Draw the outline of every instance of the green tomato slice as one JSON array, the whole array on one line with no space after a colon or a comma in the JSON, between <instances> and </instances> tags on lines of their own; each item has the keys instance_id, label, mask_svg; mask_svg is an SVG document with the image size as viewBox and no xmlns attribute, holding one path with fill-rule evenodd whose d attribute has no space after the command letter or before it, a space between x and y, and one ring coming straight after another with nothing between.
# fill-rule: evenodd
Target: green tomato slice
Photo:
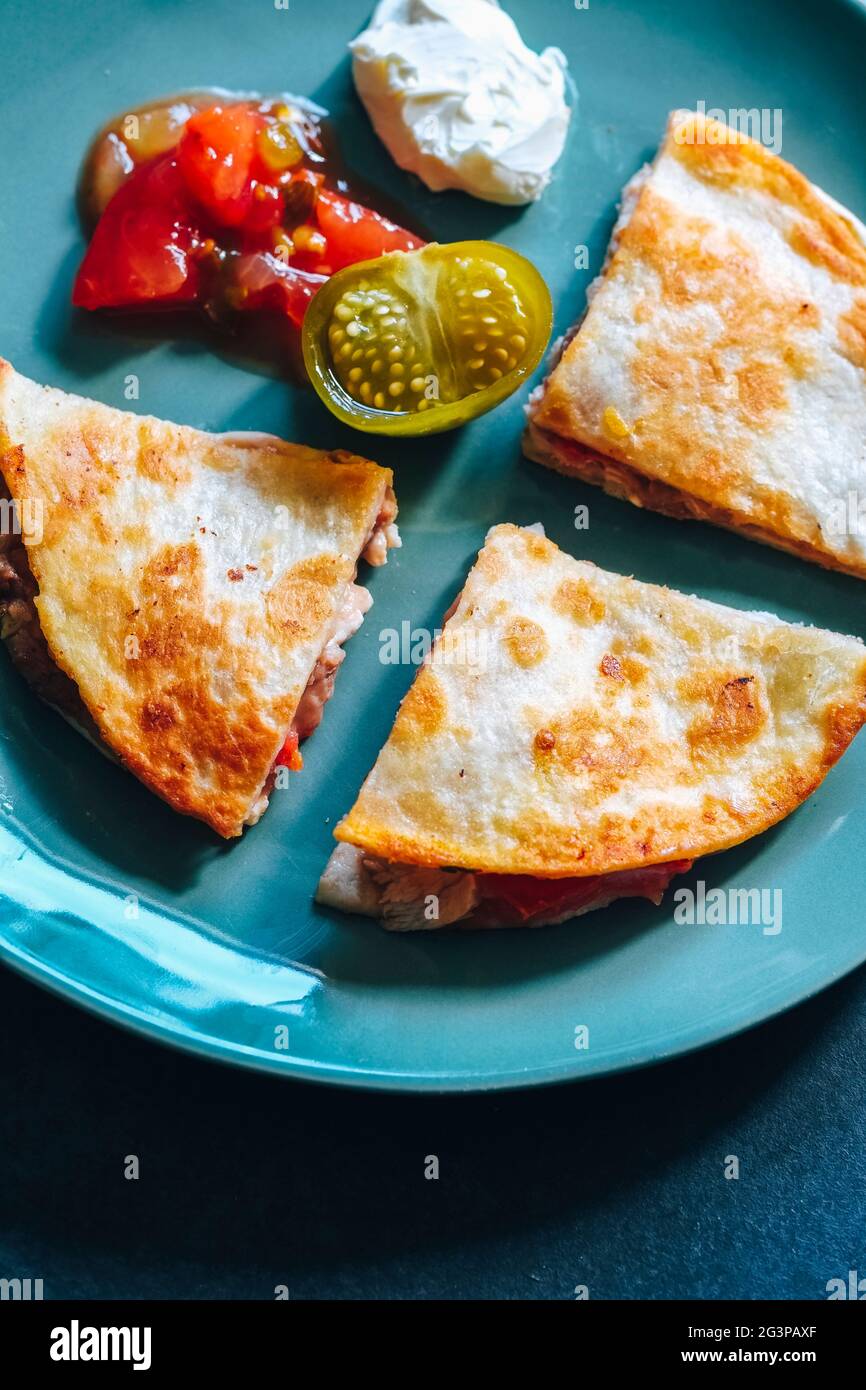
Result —
<instances>
[{"instance_id":1,"label":"green tomato slice","mask_svg":"<svg viewBox=\"0 0 866 1390\"><path fill-rule=\"evenodd\" d=\"M512 394L536 367L546 347L553 322L549 289L534 266L518 253L492 242L473 241L442 245L433 243L415 252L397 252L340 270L317 292L307 312L302 334L305 365L317 393L336 416L361 431L395 435L422 435L452 429L488 411Z\"/></svg>"}]
</instances>

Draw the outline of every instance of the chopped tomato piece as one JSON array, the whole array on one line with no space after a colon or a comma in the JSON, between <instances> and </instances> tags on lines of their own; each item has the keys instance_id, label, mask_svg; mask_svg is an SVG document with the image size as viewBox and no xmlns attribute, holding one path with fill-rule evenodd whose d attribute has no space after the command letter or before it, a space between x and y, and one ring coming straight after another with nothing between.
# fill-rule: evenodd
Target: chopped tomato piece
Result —
<instances>
[{"instance_id":1,"label":"chopped tomato piece","mask_svg":"<svg viewBox=\"0 0 866 1390\"><path fill-rule=\"evenodd\" d=\"M327 277L297 269L271 253L255 253L240 258L234 271L234 284L242 293L234 298L238 308L246 309L271 308L284 315L298 327L302 324L308 305Z\"/></svg>"},{"instance_id":2,"label":"chopped tomato piece","mask_svg":"<svg viewBox=\"0 0 866 1390\"><path fill-rule=\"evenodd\" d=\"M73 303L89 309L196 304L215 322L228 321L235 310L271 309L298 328L315 293L338 266L388 250L416 247L422 244L385 217L325 187L327 157L321 135L322 112L301 102L216 99L202 92L182 101L163 102L135 113L141 129L130 135L123 117L102 135L88 158L84 179L88 204L99 217L73 289Z\"/></svg>"},{"instance_id":3,"label":"chopped tomato piece","mask_svg":"<svg viewBox=\"0 0 866 1390\"><path fill-rule=\"evenodd\" d=\"M257 138L262 122L261 116L247 104L232 104L226 106L216 105L194 114L186 123L178 150L180 170L191 194L222 226L239 226L247 218L252 201L251 170L257 147Z\"/></svg>"},{"instance_id":4,"label":"chopped tomato piece","mask_svg":"<svg viewBox=\"0 0 866 1390\"><path fill-rule=\"evenodd\" d=\"M321 187L317 197L315 210L318 224L328 243L328 261L334 271L357 262L376 259L391 251L412 251L422 247L426 244L389 219L357 202Z\"/></svg>"},{"instance_id":5,"label":"chopped tomato piece","mask_svg":"<svg viewBox=\"0 0 866 1390\"><path fill-rule=\"evenodd\" d=\"M275 761L275 766L284 766L293 771L300 771L303 767L303 759L299 749L299 739L296 731L291 730L282 748Z\"/></svg>"},{"instance_id":6,"label":"chopped tomato piece","mask_svg":"<svg viewBox=\"0 0 866 1390\"><path fill-rule=\"evenodd\" d=\"M251 186L251 196L249 208L242 229L243 235L248 244L260 246L267 233L282 224L284 205L282 190L273 185L253 180Z\"/></svg>"},{"instance_id":7,"label":"chopped tomato piece","mask_svg":"<svg viewBox=\"0 0 866 1390\"><path fill-rule=\"evenodd\" d=\"M602 876L590 876L580 879L541 879L526 875L492 874L480 875L479 884L483 897L493 899L508 906L522 919L527 919L568 899L585 897L588 902L598 893Z\"/></svg>"},{"instance_id":8,"label":"chopped tomato piece","mask_svg":"<svg viewBox=\"0 0 866 1390\"><path fill-rule=\"evenodd\" d=\"M136 170L115 194L98 223L75 282L72 299L75 305L89 309L105 307L127 307L155 301L167 303L187 302L196 299L199 283L198 266L192 255L199 243L196 215L181 179L174 153L161 156Z\"/></svg>"},{"instance_id":9,"label":"chopped tomato piece","mask_svg":"<svg viewBox=\"0 0 866 1390\"><path fill-rule=\"evenodd\" d=\"M490 903L497 913L508 913L514 921L526 923L538 916L555 911L579 911L596 901L614 897L645 897L657 903L673 877L691 869L692 860L665 862L633 869L580 878L541 879L530 876L488 873L478 875L477 881L483 901Z\"/></svg>"}]
</instances>

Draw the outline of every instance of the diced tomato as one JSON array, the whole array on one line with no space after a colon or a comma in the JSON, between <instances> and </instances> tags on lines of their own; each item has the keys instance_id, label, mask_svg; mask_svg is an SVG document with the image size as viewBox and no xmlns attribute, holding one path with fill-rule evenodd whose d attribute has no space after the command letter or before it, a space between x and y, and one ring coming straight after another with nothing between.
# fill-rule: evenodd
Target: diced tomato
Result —
<instances>
[{"instance_id":1,"label":"diced tomato","mask_svg":"<svg viewBox=\"0 0 866 1390\"><path fill-rule=\"evenodd\" d=\"M284 315L299 328L302 323L309 303L327 277L299 270L271 253L254 253L240 258L234 270L234 285L243 292L237 303L238 307L247 310L270 308Z\"/></svg>"},{"instance_id":2,"label":"diced tomato","mask_svg":"<svg viewBox=\"0 0 866 1390\"><path fill-rule=\"evenodd\" d=\"M303 759L299 749L299 740L296 732L292 729L275 761L275 766L284 766L293 771L300 771L303 767Z\"/></svg>"},{"instance_id":3,"label":"diced tomato","mask_svg":"<svg viewBox=\"0 0 866 1390\"><path fill-rule=\"evenodd\" d=\"M173 152L152 160L135 171L114 195L98 223L75 282L72 303L82 308L126 307L155 302L171 304L196 300L200 273L192 254L199 242L196 211L192 207L178 169L177 158Z\"/></svg>"},{"instance_id":4,"label":"diced tomato","mask_svg":"<svg viewBox=\"0 0 866 1390\"><path fill-rule=\"evenodd\" d=\"M590 876L580 879L541 879L526 875L486 874L479 876L479 885L483 897L493 899L508 906L522 920L527 920L533 916L556 906L567 899L584 897L588 902L598 892L601 876Z\"/></svg>"},{"instance_id":5,"label":"diced tomato","mask_svg":"<svg viewBox=\"0 0 866 1390\"><path fill-rule=\"evenodd\" d=\"M283 217L284 203L282 191L276 186L252 180L251 189L250 205L242 229L244 242L251 247L262 242L273 229L281 225Z\"/></svg>"},{"instance_id":6,"label":"diced tomato","mask_svg":"<svg viewBox=\"0 0 866 1390\"><path fill-rule=\"evenodd\" d=\"M189 191L221 226L238 227L248 216L252 200L251 170L256 151L257 136L262 123L261 115L247 104L213 105L191 116L186 125L178 148L179 166Z\"/></svg>"},{"instance_id":7,"label":"diced tomato","mask_svg":"<svg viewBox=\"0 0 866 1390\"><path fill-rule=\"evenodd\" d=\"M391 251L409 251L421 248L425 243L385 217L361 204L325 188L320 188L315 209L318 224L328 242L328 261L334 271L354 263L377 258Z\"/></svg>"},{"instance_id":8,"label":"diced tomato","mask_svg":"<svg viewBox=\"0 0 866 1390\"><path fill-rule=\"evenodd\" d=\"M375 258L389 250L418 248L422 243L394 223L362 205L325 188L325 172L296 163L308 148L288 123L284 132L271 108L247 101L209 104L205 109L191 109L185 123L158 128L159 139L174 138L177 143L141 163L130 159L121 171L123 180L103 208L73 289L73 303L84 308L162 306L199 302L212 317L220 318L224 309L273 309L298 328L316 291L333 271L361 259Z\"/></svg>"},{"instance_id":9,"label":"diced tomato","mask_svg":"<svg viewBox=\"0 0 866 1390\"><path fill-rule=\"evenodd\" d=\"M484 904L494 917L524 924L539 916L555 911L578 911L589 906L596 900L619 897L645 897L657 902L673 877L691 869L692 860L666 862L633 869L580 878L542 879L531 876L487 873L478 875L477 882Z\"/></svg>"}]
</instances>

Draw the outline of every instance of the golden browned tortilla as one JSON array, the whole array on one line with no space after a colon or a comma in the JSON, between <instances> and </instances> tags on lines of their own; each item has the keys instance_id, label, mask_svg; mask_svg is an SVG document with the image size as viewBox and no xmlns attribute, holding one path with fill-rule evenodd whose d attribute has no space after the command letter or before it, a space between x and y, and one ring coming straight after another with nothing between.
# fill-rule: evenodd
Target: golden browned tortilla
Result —
<instances>
[{"instance_id":1,"label":"golden browned tortilla","mask_svg":"<svg viewBox=\"0 0 866 1390\"><path fill-rule=\"evenodd\" d=\"M492 529L427 665L421 668L399 711L392 733L335 838L384 861L551 878L604 874L722 851L780 821L812 793L866 720L866 649L858 639L784 622L770 614L743 612L617 575L571 558L535 531L504 525Z\"/></svg>"},{"instance_id":2,"label":"golden browned tortilla","mask_svg":"<svg viewBox=\"0 0 866 1390\"><path fill-rule=\"evenodd\" d=\"M101 738L126 767L177 810L202 819L223 836L235 836L265 808L270 773L324 645L332 637L360 558L390 493L391 472L363 458L291 445L269 436L223 437L114 409L32 383L0 359L0 472L31 533L23 536L36 593L38 620L54 662L72 681Z\"/></svg>"},{"instance_id":3,"label":"golden browned tortilla","mask_svg":"<svg viewBox=\"0 0 866 1390\"><path fill-rule=\"evenodd\" d=\"M591 291L588 312L532 407L525 451L533 458L634 502L682 518L705 519L835 569L866 578L866 229L781 158L744 135L699 114L674 112L656 161L629 185L603 274Z\"/></svg>"}]
</instances>

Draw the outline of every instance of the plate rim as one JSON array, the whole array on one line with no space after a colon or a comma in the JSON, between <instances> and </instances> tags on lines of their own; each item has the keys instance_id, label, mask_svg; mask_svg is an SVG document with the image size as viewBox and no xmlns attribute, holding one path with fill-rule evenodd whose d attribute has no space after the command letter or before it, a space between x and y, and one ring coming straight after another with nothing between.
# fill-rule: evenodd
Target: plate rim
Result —
<instances>
[{"instance_id":1,"label":"plate rim","mask_svg":"<svg viewBox=\"0 0 866 1390\"><path fill-rule=\"evenodd\" d=\"M265 1052L192 1030L183 1024L173 1027L168 1020L155 1019L142 1009L117 1001L35 958L0 935L0 961L28 981L105 1022L153 1042L211 1062L289 1080L385 1094L446 1095L512 1091L600 1080L671 1062L747 1033L805 1003L866 964L866 938L861 948L817 983L813 980L766 1012L760 1006L745 1010L734 1026L720 1019L702 1036L667 1047L657 1047L638 1056L587 1068L578 1061L536 1069L482 1074L435 1074L358 1071L346 1066L320 1065L288 1057L271 1059Z\"/></svg>"}]
</instances>

